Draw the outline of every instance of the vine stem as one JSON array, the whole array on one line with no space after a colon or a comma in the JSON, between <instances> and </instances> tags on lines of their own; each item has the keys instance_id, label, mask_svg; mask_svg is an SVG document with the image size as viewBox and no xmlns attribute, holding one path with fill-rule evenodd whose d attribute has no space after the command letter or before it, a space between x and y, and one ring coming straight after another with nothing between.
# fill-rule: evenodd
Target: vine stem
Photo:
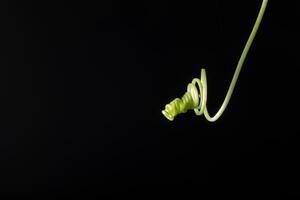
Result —
<instances>
[{"instance_id":1,"label":"vine stem","mask_svg":"<svg viewBox=\"0 0 300 200\"><path fill-rule=\"evenodd\" d=\"M209 114L206 107L205 106L204 113L205 117L208 121L213 122L217 120L222 115L226 108L229 102L233 92L239 75L246 57L255 37L260 25L267 6L268 0L263 0L260 10L253 28L245 46L239 60L235 71L231 82L227 93L223 102L220 108L216 114L212 117ZM206 85L206 79L204 82L205 82Z\"/></svg>"}]
</instances>

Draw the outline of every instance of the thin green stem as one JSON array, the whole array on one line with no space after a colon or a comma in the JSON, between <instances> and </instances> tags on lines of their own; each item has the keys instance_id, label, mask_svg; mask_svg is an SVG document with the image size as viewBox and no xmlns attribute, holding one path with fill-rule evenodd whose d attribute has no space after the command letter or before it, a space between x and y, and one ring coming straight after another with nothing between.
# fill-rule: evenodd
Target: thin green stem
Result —
<instances>
[{"instance_id":1,"label":"thin green stem","mask_svg":"<svg viewBox=\"0 0 300 200\"><path fill-rule=\"evenodd\" d=\"M226 108L229 102L233 92L239 75L246 57L254 39L256 35L258 29L262 20L268 1L269 0L263 0L262 5L261 7L257 18L251 33L248 39L240 58L237 66L227 93L222 105L221 106L219 110L215 115L214 117L210 117L206 107L205 106L204 114L207 120L211 122L213 122L215 121L222 115Z\"/></svg>"},{"instance_id":2,"label":"thin green stem","mask_svg":"<svg viewBox=\"0 0 300 200\"><path fill-rule=\"evenodd\" d=\"M197 78L193 79L193 80L188 86L187 91L182 98L177 98L165 106L165 110L162 111L163 115L167 118L172 121L177 114L184 113L188 110L194 109L196 115L200 115L204 114L204 115L208 121L213 122L217 120L223 113L228 105L236 84L239 75L246 57L259 27L263 17L268 1L269 0L263 0L259 13L253 28L245 46L239 60L231 82L228 90L224 100L220 108L216 114L212 118L208 113L206 104L207 100L207 84L205 68L201 70L201 80ZM199 88L197 90L196 84Z\"/></svg>"}]
</instances>

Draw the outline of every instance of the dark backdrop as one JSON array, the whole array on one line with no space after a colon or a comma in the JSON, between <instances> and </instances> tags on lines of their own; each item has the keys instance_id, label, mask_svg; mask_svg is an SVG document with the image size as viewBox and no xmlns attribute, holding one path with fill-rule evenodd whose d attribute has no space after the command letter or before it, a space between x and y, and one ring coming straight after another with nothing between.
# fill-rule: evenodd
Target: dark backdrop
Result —
<instances>
[{"instance_id":1,"label":"dark backdrop","mask_svg":"<svg viewBox=\"0 0 300 200\"><path fill-rule=\"evenodd\" d=\"M298 46L299 2L287 3L270 0L263 22L247 58L230 103L223 116L215 123L207 122L203 116L198 117L191 111L178 117L172 122L165 119L161 112L165 104L184 93L187 85L194 77L199 77L201 68L206 68L208 81L208 109L213 114L217 111L226 93L238 60L256 17L262 1L207 1L187 2L159 1L145 1L134 2L128 1L73 2L61 1L57 4L50 1L5 1L1 2L1 40L0 87L1 91L0 154L0 196L25 196L38 195L42 197L69 196L136 196L144 200L147 196L189 199L189 195L198 198L223 196L242 198L259 195L277 197L297 194L299 171L298 105L299 79L297 71L299 67Z\"/></svg>"}]
</instances>

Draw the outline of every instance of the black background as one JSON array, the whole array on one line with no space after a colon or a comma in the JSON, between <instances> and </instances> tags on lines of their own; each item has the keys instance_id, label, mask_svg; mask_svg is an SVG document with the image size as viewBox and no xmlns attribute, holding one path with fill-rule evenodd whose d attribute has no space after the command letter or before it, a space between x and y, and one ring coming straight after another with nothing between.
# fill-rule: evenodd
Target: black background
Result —
<instances>
[{"instance_id":1,"label":"black background","mask_svg":"<svg viewBox=\"0 0 300 200\"><path fill-rule=\"evenodd\" d=\"M215 123L207 122L203 116L198 117L191 111L170 122L160 114L165 105L185 92L187 84L195 77L199 77L201 68L206 68L208 81L208 110L213 114L217 111L223 100L242 50L257 16L261 1L196 1L192 2L154 1L143 0L137 2L127 1L73 2L61 1L57 4L50 1L33 2L1 1L1 39L0 87L1 91L0 154L0 196L6 197L39 195L43 197L76 196L128 196L143 199L150 196L167 198L180 197L184 199L196 198L235 197L283 197L287 195L296 196L299 185L299 147L298 110L299 76L297 72L299 65L298 46L299 2L270 1L259 31L247 58L230 103L223 116Z\"/></svg>"}]
</instances>

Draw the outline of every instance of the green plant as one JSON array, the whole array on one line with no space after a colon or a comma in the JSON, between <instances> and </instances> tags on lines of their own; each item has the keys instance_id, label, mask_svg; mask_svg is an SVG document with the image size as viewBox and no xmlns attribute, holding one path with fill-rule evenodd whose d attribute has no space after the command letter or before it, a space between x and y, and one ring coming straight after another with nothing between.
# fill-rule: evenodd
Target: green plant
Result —
<instances>
[{"instance_id":1,"label":"green plant","mask_svg":"<svg viewBox=\"0 0 300 200\"><path fill-rule=\"evenodd\" d=\"M260 10L253 28L249 37L239 60L231 82L228 91L222 104L220 108L216 114L212 118L208 113L206 105L207 99L207 84L205 68L201 70L201 79L195 78L188 84L187 91L180 100L178 97L164 107L166 108L162 112L165 117L170 120L174 120L175 116L181 113L185 113L187 110L194 109L196 115L200 115L204 114L204 115L208 121L213 122L217 120L221 116L225 110L229 102L235 87L237 80L246 57L255 36L262 20L268 1L269 0L263 0Z\"/></svg>"}]
</instances>

